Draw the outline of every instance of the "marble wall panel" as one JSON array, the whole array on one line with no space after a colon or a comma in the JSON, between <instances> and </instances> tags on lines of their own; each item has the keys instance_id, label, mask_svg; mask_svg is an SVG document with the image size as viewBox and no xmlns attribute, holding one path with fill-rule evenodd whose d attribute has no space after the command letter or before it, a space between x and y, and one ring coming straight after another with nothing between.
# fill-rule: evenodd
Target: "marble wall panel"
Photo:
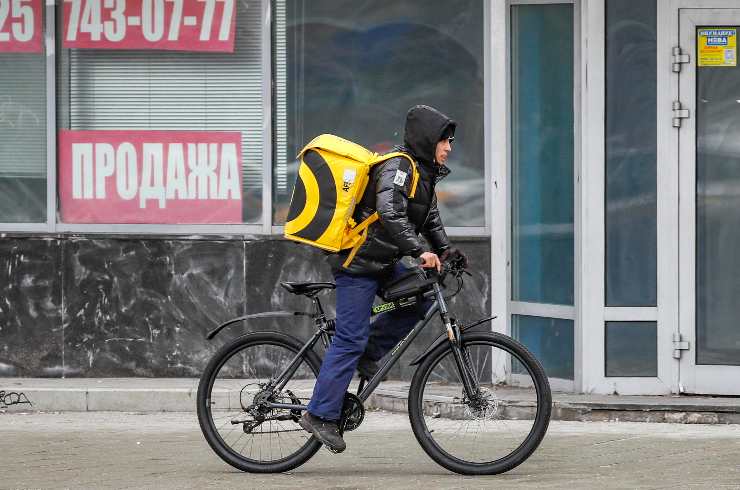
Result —
<instances>
[{"instance_id":1,"label":"marble wall panel","mask_svg":"<svg viewBox=\"0 0 740 490\"><path fill-rule=\"evenodd\" d=\"M0 239L0 376L57 376L63 373L63 348L61 323L62 271L58 240L51 238L47 239L7 237Z\"/></svg>"},{"instance_id":2,"label":"marble wall panel","mask_svg":"<svg viewBox=\"0 0 740 490\"><path fill-rule=\"evenodd\" d=\"M199 374L209 355L204 334L219 322L243 312L243 244L238 241L221 242L192 240L188 241L117 239L74 239L63 242L65 268L64 303L65 340L69 369L82 376L194 376Z\"/></svg>"},{"instance_id":3,"label":"marble wall panel","mask_svg":"<svg viewBox=\"0 0 740 490\"><path fill-rule=\"evenodd\" d=\"M331 274L321 251L280 239L234 240L203 240L72 236L47 238L7 237L0 239L0 376L197 376L217 347L245 331L278 330L305 339L314 331L308 320L256 320L224 331L211 343L205 339L206 333L223 321L248 313L277 310L309 310L312 303L279 287L282 281L332 281ZM473 276L466 278L465 287L449 304L462 323L490 314L490 247L485 239L455 240L471 259ZM409 379L415 369L407 364L443 331L438 319L432 322L391 372L391 377ZM327 315L334 317L335 294L329 291L321 296Z\"/></svg>"},{"instance_id":4,"label":"marble wall panel","mask_svg":"<svg viewBox=\"0 0 740 490\"><path fill-rule=\"evenodd\" d=\"M306 299L289 293L278 285L283 281L333 281L331 273L324 260L324 254L307 246L281 240L258 240L246 244L247 311L251 313L279 310L304 310L311 304ZM459 239L454 243L470 257L472 276L465 276L464 288L450 302L450 308L461 322L468 322L490 315L490 246L488 240L472 239ZM434 319L424 330L389 374L393 379L410 379L415 369L407 364L427 348L443 331L440 319ZM293 320L277 319L260 319L232 329L231 335L247 331L264 330L279 330L306 340L314 331L311 324L304 319ZM326 292L320 296L328 316L334 317L336 299L334 292ZM317 346L317 350L323 355L323 349Z\"/></svg>"},{"instance_id":5,"label":"marble wall panel","mask_svg":"<svg viewBox=\"0 0 740 490\"><path fill-rule=\"evenodd\" d=\"M280 286L280 282L321 281L333 281L329 268L324 261L324 253L316 249L280 239L265 239L245 242L246 313L255 313L269 311L311 311L312 303L304 297L294 295ZM300 339L307 339L313 334L312 323L303 317L292 319L254 319L225 331L223 337L228 338L244 332L263 330L275 330L290 334ZM324 292L320 297L328 316L334 316L334 292Z\"/></svg>"}]
</instances>

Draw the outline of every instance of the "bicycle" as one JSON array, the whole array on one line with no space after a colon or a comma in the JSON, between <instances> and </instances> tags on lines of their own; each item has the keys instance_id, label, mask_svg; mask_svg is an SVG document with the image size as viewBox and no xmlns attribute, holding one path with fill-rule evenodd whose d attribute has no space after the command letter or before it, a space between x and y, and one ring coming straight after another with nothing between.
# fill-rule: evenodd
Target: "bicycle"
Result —
<instances>
[{"instance_id":1,"label":"bicycle","mask_svg":"<svg viewBox=\"0 0 740 490\"><path fill-rule=\"evenodd\" d=\"M463 326L448 312L445 280L451 276L458 282L457 295L463 286L464 265L455 260L444 263L441 274L427 269L413 287L384 298L388 301L373 308L373 314L398 308L417 308L420 318L409 333L390 352L371 380L361 379L356 393L346 393L339 428L344 432L355 430L365 418L364 403L423 329L438 312L445 331L420 355L409 364L417 366L409 389L408 410L413 433L423 449L435 462L454 472L471 475L497 474L508 471L522 463L535 451L546 433L551 413L551 391L544 369L534 356L519 342L500 333L472 330L496 318L490 316ZM220 325L206 336L210 340L227 327L252 318L310 318L317 329L306 343L284 333L262 331L245 334L224 345L215 353L201 376L197 396L197 410L200 427L210 447L228 464L243 471L259 473L284 472L302 465L319 450L321 443L298 426L297 422L310 397L322 362L313 347L321 340L325 348L331 343L335 322L324 314L318 293L335 288L334 283L322 282L280 283L289 292L307 297L313 304L313 312L264 312L232 319Z\"/></svg>"}]
</instances>

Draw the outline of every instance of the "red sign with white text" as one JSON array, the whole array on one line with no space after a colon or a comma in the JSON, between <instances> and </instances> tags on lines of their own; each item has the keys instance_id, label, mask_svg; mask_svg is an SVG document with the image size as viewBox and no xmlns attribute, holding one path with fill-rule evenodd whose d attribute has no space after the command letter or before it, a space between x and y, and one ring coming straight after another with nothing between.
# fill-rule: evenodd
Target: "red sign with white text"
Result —
<instances>
[{"instance_id":1,"label":"red sign with white text","mask_svg":"<svg viewBox=\"0 0 740 490\"><path fill-rule=\"evenodd\" d=\"M122 49L151 49L193 51L233 52L236 20L235 0L64 0L63 16L64 22L63 48Z\"/></svg>"},{"instance_id":2,"label":"red sign with white text","mask_svg":"<svg viewBox=\"0 0 740 490\"><path fill-rule=\"evenodd\" d=\"M241 134L236 132L160 131L75 131L61 130L59 137L59 187L61 220L68 223L185 223L192 224L242 223L242 177Z\"/></svg>"},{"instance_id":3,"label":"red sign with white text","mask_svg":"<svg viewBox=\"0 0 740 490\"><path fill-rule=\"evenodd\" d=\"M0 0L0 52L22 52L39 53L43 52L43 7L42 0Z\"/></svg>"}]
</instances>

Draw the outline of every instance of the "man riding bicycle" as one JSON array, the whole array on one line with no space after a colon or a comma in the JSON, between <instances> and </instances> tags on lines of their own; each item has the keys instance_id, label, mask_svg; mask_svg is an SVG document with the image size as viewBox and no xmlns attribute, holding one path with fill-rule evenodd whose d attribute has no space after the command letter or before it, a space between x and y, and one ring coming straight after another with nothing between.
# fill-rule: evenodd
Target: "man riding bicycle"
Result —
<instances>
[{"instance_id":1,"label":"man riding bicycle","mask_svg":"<svg viewBox=\"0 0 740 490\"><path fill-rule=\"evenodd\" d=\"M332 255L328 259L337 286L336 332L322 364L308 408L299 421L302 427L335 452L342 452L346 447L338 426L345 394L356 369L368 380L377 370L376 362L404 337L418 320L417 310L408 308L380 314L370 327L370 314L375 295L388 283L408 271L399 261L404 255L419 258L424 268L441 268L441 262L451 255L464 256L457 249L452 249L439 214L435 192L436 183L451 172L445 165L454 139L456 122L432 107L420 105L408 110L405 123L404 146L395 149L410 155L417 163L419 178L415 196L409 200L412 182L412 165L406 158L396 157L374 167L363 198L357 205L353 218L358 224L377 211L380 219L369 226L366 240L348 266L344 267L349 251ZM424 250L419 234L423 235L433 250Z\"/></svg>"}]
</instances>

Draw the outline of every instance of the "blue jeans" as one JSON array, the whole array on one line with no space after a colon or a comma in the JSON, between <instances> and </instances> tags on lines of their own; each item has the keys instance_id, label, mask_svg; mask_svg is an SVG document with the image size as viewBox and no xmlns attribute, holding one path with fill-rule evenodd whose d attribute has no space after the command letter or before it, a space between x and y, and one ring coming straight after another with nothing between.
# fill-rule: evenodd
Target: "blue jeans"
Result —
<instances>
[{"instance_id":1,"label":"blue jeans","mask_svg":"<svg viewBox=\"0 0 740 490\"><path fill-rule=\"evenodd\" d=\"M366 352L367 357L375 361L379 360L407 334L419 319L417 309L412 307L395 310L378 315L371 326L370 322L371 310L376 295L382 283L379 279L369 276L360 276L341 273L335 274L337 299L336 304L336 333L323 361L308 409L311 414L327 420L339 420L344 397L356 369L359 358ZM403 274L407 269L397 262L391 279Z\"/></svg>"}]
</instances>

